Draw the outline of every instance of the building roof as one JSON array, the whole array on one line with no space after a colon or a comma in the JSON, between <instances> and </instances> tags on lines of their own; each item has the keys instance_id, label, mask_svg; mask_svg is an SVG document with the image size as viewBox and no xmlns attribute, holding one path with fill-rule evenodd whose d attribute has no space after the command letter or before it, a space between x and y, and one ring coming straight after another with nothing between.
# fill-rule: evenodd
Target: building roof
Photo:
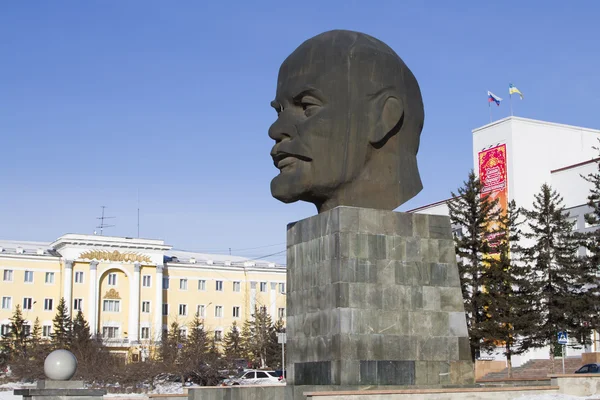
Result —
<instances>
[{"instance_id":1,"label":"building roof","mask_svg":"<svg viewBox=\"0 0 600 400\"><path fill-rule=\"evenodd\" d=\"M0 240L0 254L61 257L60 249L67 244L74 244L93 247L123 247L139 250L143 249L164 251L165 262L175 263L233 266L240 266L274 268L281 268L285 266L267 260L255 259L232 255L203 253L181 250L173 250L170 245L165 245L162 240L107 236L71 234L65 234L53 242Z\"/></svg>"},{"instance_id":2,"label":"building roof","mask_svg":"<svg viewBox=\"0 0 600 400\"><path fill-rule=\"evenodd\" d=\"M563 167L556 169L551 171L551 173L555 173L575 168L579 167L593 163L599 163L600 161L600 156L599 158L595 158L587 161L581 162Z\"/></svg>"},{"instance_id":3,"label":"building roof","mask_svg":"<svg viewBox=\"0 0 600 400\"><path fill-rule=\"evenodd\" d=\"M0 254L19 254L39 256L60 256L49 245L47 242L27 241L0 240Z\"/></svg>"},{"instance_id":4,"label":"building roof","mask_svg":"<svg viewBox=\"0 0 600 400\"><path fill-rule=\"evenodd\" d=\"M571 125L551 122L539 120L520 117L513 116L509 116L474 129L472 131L473 134L477 133L477 132L488 128L492 126L501 124L506 123L512 121L524 122L538 124L548 126L553 126L583 131L591 132L595 133L600 134L600 130L589 128Z\"/></svg>"}]
</instances>

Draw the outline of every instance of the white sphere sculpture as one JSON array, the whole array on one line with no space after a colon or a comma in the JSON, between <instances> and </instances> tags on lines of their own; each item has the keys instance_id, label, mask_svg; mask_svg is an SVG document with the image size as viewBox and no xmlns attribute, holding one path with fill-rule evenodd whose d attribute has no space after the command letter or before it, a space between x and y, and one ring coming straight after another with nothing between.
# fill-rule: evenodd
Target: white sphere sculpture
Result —
<instances>
[{"instance_id":1,"label":"white sphere sculpture","mask_svg":"<svg viewBox=\"0 0 600 400\"><path fill-rule=\"evenodd\" d=\"M44 372L47 378L54 380L69 380L74 376L77 366L77 358L68 350L61 349L51 352L46 358L44 364Z\"/></svg>"}]
</instances>

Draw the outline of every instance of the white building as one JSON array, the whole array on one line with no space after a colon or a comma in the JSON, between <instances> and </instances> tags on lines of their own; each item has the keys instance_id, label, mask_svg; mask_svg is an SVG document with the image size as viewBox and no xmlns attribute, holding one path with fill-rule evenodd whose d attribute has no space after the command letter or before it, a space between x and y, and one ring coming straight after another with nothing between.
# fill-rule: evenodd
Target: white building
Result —
<instances>
[{"instance_id":1,"label":"white building","mask_svg":"<svg viewBox=\"0 0 600 400\"><path fill-rule=\"evenodd\" d=\"M575 229L579 231L594 229L585 223L584 215L591 210L586 204L591 184L581 177L597 171L598 153L593 147L599 145L600 130L591 129L517 117L509 117L473 130L473 167L475 172L489 188L493 196L499 197L501 204L514 200L519 207L531 208L535 194L539 193L542 184L548 183L561 195L572 220L577 222ZM408 211L429 214L448 215L447 199L418 208ZM513 358L513 366L518 366L532 358L548 358L548 349L540 349ZM597 342L600 338L595 334L594 345L589 349L582 350L568 349L567 355L576 355L584 351L600 351ZM487 154L491 156L492 160L486 159Z\"/></svg>"}]
</instances>

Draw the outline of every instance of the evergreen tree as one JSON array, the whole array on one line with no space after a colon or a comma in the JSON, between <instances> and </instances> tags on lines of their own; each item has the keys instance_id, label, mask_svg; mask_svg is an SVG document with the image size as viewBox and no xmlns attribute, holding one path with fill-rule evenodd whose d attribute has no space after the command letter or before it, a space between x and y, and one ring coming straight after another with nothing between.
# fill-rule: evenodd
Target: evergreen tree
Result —
<instances>
[{"instance_id":1,"label":"evergreen tree","mask_svg":"<svg viewBox=\"0 0 600 400\"><path fill-rule=\"evenodd\" d=\"M487 318L481 323L484 347L490 350L496 349L499 345L504 348L503 352L507 360L508 376L512 379L512 356L521 354L529 348L529 338L535 328L538 315L536 307L537 302L531 285L532 271L528 264L522 262L522 250L519 246L522 234L520 228L520 212L515 202L511 200L505 214L499 215L497 244L494 257L489 260L489 266L483 270L482 279L485 283L485 289L482 294L482 299L486 312Z\"/></svg>"},{"instance_id":2,"label":"evergreen tree","mask_svg":"<svg viewBox=\"0 0 600 400\"><path fill-rule=\"evenodd\" d=\"M180 347L183 347L183 339L181 333L179 325L175 320L171 325L169 330L163 333L163 337L161 342L160 353L161 358L163 362L168 369L173 369L177 360L179 355L179 351Z\"/></svg>"},{"instance_id":3,"label":"evergreen tree","mask_svg":"<svg viewBox=\"0 0 600 400\"><path fill-rule=\"evenodd\" d=\"M31 334L31 340L32 346L37 346L41 343L42 337L42 329L39 317L36 317Z\"/></svg>"},{"instance_id":4,"label":"evergreen tree","mask_svg":"<svg viewBox=\"0 0 600 400\"><path fill-rule=\"evenodd\" d=\"M198 371L203 369L206 363L207 355L209 348L209 341L208 336L199 317L197 312L189 326L189 333L181 353L181 357L182 363L186 365L191 371Z\"/></svg>"},{"instance_id":5,"label":"evergreen tree","mask_svg":"<svg viewBox=\"0 0 600 400\"><path fill-rule=\"evenodd\" d=\"M453 199L447 203L452 224L460 227L461 233L454 236L456 253L459 258L458 265L467 323L471 348L471 354L473 361L478 356L484 336L481 325L486 318L482 289L484 285L483 278L483 271L490 262L490 250L489 237L491 225L497 218L499 213L497 200L490 201L489 197L482 193L482 185L472 170L468 178L458 190L458 195L452 192Z\"/></svg>"},{"instance_id":6,"label":"evergreen tree","mask_svg":"<svg viewBox=\"0 0 600 400\"><path fill-rule=\"evenodd\" d=\"M20 305L17 304L14 312L10 320L10 330L4 337L6 345L6 350L10 360L25 359L27 358L27 350L29 342L29 329L25 322Z\"/></svg>"},{"instance_id":7,"label":"evergreen tree","mask_svg":"<svg viewBox=\"0 0 600 400\"><path fill-rule=\"evenodd\" d=\"M600 324L600 315L597 314L600 312L600 290L598 281L595 277L600 268L600 161L596 163L597 167L597 171L582 177L592 184L587 200L587 205L591 208L591 212L585 215L585 222L590 226L594 228L586 232L581 235L582 243L587 251L586 259L587 275L589 278L586 287L589 299L593 304L591 308L593 321L593 327L599 328ZM599 150L598 146L593 148Z\"/></svg>"},{"instance_id":8,"label":"evergreen tree","mask_svg":"<svg viewBox=\"0 0 600 400\"><path fill-rule=\"evenodd\" d=\"M536 195L531 211L524 210L530 231L523 235L533 241L533 246L526 248L526 259L534 270L533 290L540 301L539 317L542 319L531 337L530 347L550 346L550 357L552 361L560 349L557 340L557 332L566 331L581 344L588 344L591 328L585 323L589 317L589 298L585 294L585 283L588 278L585 266L577 256L579 243L572 231L573 223L569 221L563 205L561 196L548 185L544 184Z\"/></svg>"},{"instance_id":9,"label":"evergreen tree","mask_svg":"<svg viewBox=\"0 0 600 400\"><path fill-rule=\"evenodd\" d=\"M72 324L72 340L70 350L74 353L78 360L82 360L91 361L96 354L96 343L92 339L89 324L85 319L81 310L79 310Z\"/></svg>"},{"instance_id":10,"label":"evergreen tree","mask_svg":"<svg viewBox=\"0 0 600 400\"><path fill-rule=\"evenodd\" d=\"M244 353L242 345L242 338L240 330L235 321L234 321L230 329L226 334L224 338L224 353L227 359L231 361L237 359L242 358Z\"/></svg>"},{"instance_id":11,"label":"evergreen tree","mask_svg":"<svg viewBox=\"0 0 600 400\"><path fill-rule=\"evenodd\" d=\"M259 309L256 307L251 319L245 322L243 337L243 346L252 363L259 368L266 368L272 356L273 343L277 344L277 340L274 327L270 316L267 312L266 307L262 307Z\"/></svg>"},{"instance_id":12,"label":"evergreen tree","mask_svg":"<svg viewBox=\"0 0 600 400\"><path fill-rule=\"evenodd\" d=\"M53 333L51 335L54 347L58 349L69 349L72 341L72 321L69 315L65 300L62 296L57 307L57 312L53 320Z\"/></svg>"}]
</instances>

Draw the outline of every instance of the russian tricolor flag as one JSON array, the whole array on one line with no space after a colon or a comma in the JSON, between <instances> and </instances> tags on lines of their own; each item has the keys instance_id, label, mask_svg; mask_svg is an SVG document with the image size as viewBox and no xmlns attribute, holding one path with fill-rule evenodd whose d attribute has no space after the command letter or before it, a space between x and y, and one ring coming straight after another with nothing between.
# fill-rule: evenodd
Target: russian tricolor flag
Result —
<instances>
[{"instance_id":1,"label":"russian tricolor flag","mask_svg":"<svg viewBox=\"0 0 600 400\"><path fill-rule=\"evenodd\" d=\"M499 107L501 100L503 99L489 91L488 92L488 102L495 102Z\"/></svg>"}]
</instances>

